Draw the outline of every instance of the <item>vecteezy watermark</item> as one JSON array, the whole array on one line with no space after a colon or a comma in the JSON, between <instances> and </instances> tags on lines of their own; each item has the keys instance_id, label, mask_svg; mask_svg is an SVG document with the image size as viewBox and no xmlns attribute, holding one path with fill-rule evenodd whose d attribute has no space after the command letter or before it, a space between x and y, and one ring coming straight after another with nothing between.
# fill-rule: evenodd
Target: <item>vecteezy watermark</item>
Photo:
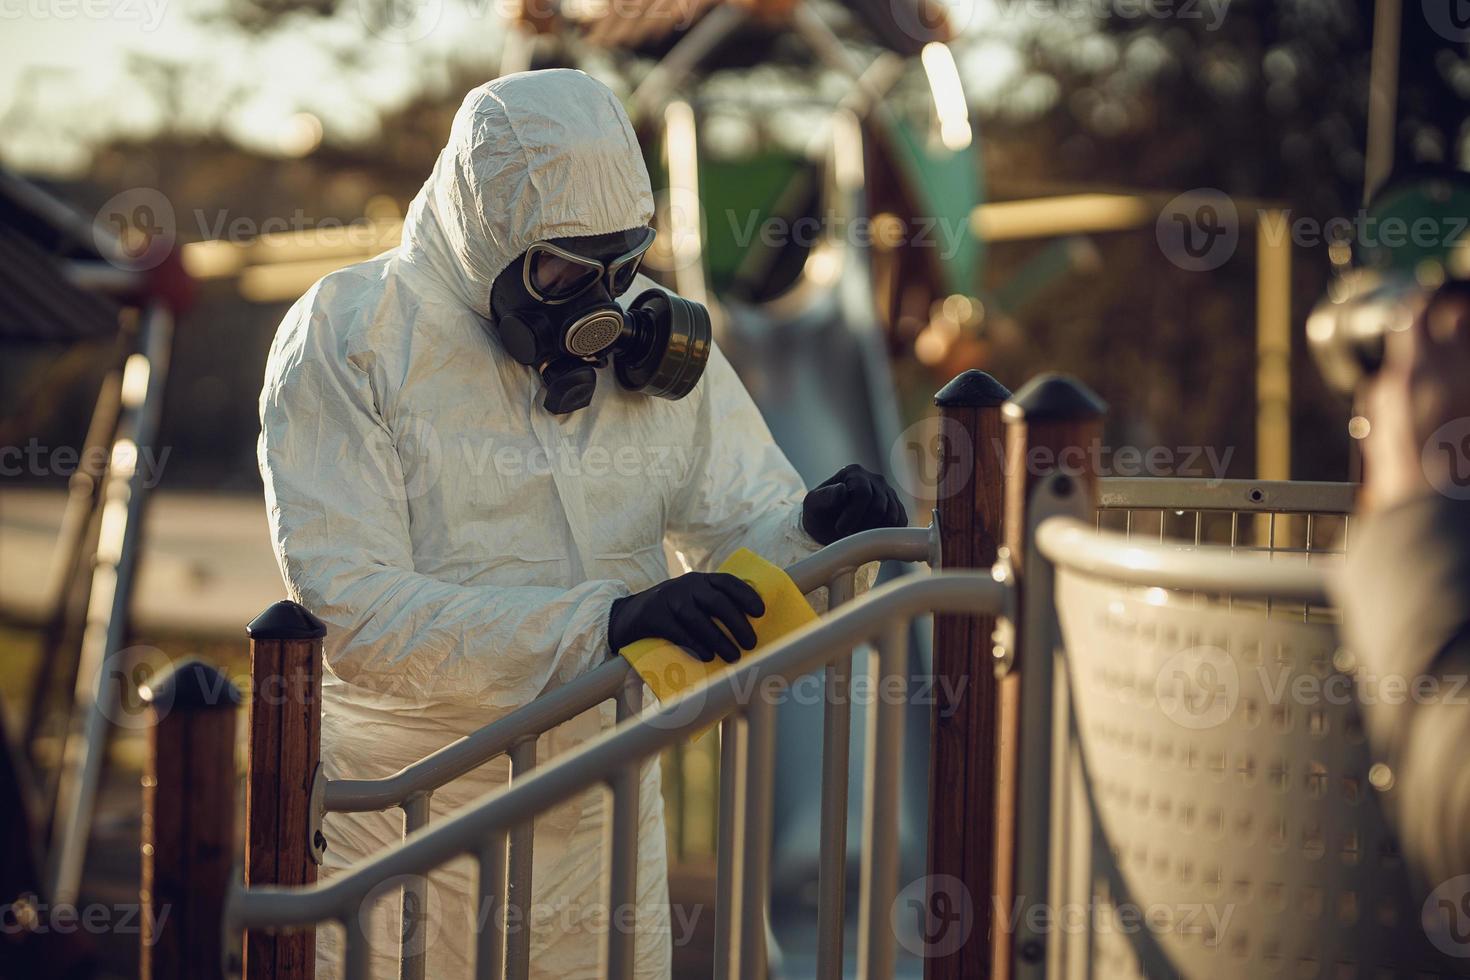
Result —
<instances>
[{"instance_id":1,"label":"vecteezy watermark","mask_svg":"<svg viewBox=\"0 0 1470 980\"><path fill-rule=\"evenodd\" d=\"M138 23L145 32L155 31L160 25L168 5L168 0L0 0L0 21L29 20L73 21L78 20Z\"/></svg>"},{"instance_id":2,"label":"vecteezy watermark","mask_svg":"<svg viewBox=\"0 0 1470 980\"><path fill-rule=\"evenodd\" d=\"M1470 417L1460 417L1443 424L1428 439L1422 449L1421 463L1426 479L1440 494L1455 500L1470 500Z\"/></svg>"},{"instance_id":3,"label":"vecteezy watermark","mask_svg":"<svg viewBox=\"0 0 1470 980\"><path fill-rule=\"evenodd\" d=\"M152 685L153 678L162 677L173 662L164 651L152 646L140 645L119 650L109 659L106 671L98 680L98 689L94 692L100 712L118 729L139 730L151 727L155 715L160 718L170 711L173 704L166 700L172 688L167 686L155 690ZM222 681L218 697L224 697L225 685Z\"/></svg>"},{"instance_id":4,"label":"vecteezy watermark","mask_svg":"<svg viewBox=\"0 0 1470 980\"><path fill-rule=\"evenodd\" d=\"M1449 213L1413 218L1374 215L1362 208L1355 214L1321 220L1285 209L1276 210L1258 209L1253 216L1266 243L1276 247L1287 241L1297 247L1309 249L1327 245L1348 245L1356 249L1392 249L1412 246L1418 249L1445 249L1465 240L1470 229L1470 218ZM1161 249L1171 262L1185 271L1210 271L1220 268L1237 253L1242 220L1234 201L1221 190L1205 187L1179 194L1162 208L1156 222L1156 236Z\"/></svg>"},{"instance_id":5,"label":"vecteezy watermark","mask_svg":"<svg viewBox=\"0 0 1470 980\"><path fill-rule=\"evenodd\" d=\"M901 433L890 448L890 468L901 488L915 500L946 500L964 491L974 476L974 437L958 420L945 416L932 416L910 426ZM989 448L999 453L995 460L997 466L1004 466L1004 443Z\"/></svg>"},{"instance_id":6,"label":"vecteezy watermark","mask_svg":"<svg viewBox=\"0 0 1470 980\"><path fill-rule=\"evenodd\" d=\"M384 225L365 216L346 220L332 216L313 216L299 208L286 215L271 215L263 218L195 208L185 220L192 220L192 233L197 240L253 245L265 251L298 247L302 236L307 236L312 244L327 248L386 249L397 243L396 231L387 232ZM99 252L109 257L116 256L125 267L133 270L157 267L170 253L179 235L179 217L171 201L158 189L137 186L114 195L95 213L94 236Z\"/></svg>"},{"instance_id":7,"label":"vecteezy watermark","mask_svg":"<svg viewBox=\"0 0 1470 980\"><path fill-rule=\"evenodd\" d=\"M938 415L925 418L905 429L890 447L889 464L901 489L917 500L943 500L965 491L978 468L999 472L1005 467L1004 439L983 440L977 445L973 435L956 419ZM1057 451L1045 446L1031 447L1024 461L1028 474L1042 475L1055 471L1076 475L1084 473L1121 477L1201 477L1217 480L1226 478L1235 447L1187 446L1109 446L1096 439L1083 446L1070 447ZM974 458L977 451L988 455L988 462Z\"/></svg>"},{"instance_id":8,"label":"vecteezy watermark","mask_svg":"<svg viewBox=\"0 0 1470 980\"><path fill-rule=\"evenodd\" d=\"M1049 935L1133 935L1141 933L1160 935L1173 933L1183 936L1202 936L1212 943L1218 943L1228 929L1236 908L1232 902L1221 905L1210 903L1152 903L1144 905L1129 902L1115 903L1095 900L1057 905L1031 902L1018 897L1008 909L997 899L992 899L995 920L1007 922L1012 934Z\"/></svg>"},{"instance_id":9,"label":"vecteezy watermark","mask_svg":"<svg viewBox=\"0 0 1470 980\"><path fill-rule=\"evenodd\" d=\"M1352 666L1341 650L1328 670L1325 658L1307 666L1285 661L1282 648L1267 658L1258 645L1249 665L1218 646L1195 646L1171 655L1160 667L1154 678L1155 701L1161 712L1181 727L1196 730L1214 728L1232 719L1245 700L1245 691L1251 692L1251 705L1270 708L1276 724L1285 730L1291 725L1290 713L1279 709L1293 706L1310 709L1319 717L1320 731L1326 733L1331 713L1316 709L1353 709L1376 705L1399 706L1404 704L1470 706L1470 678L1462 674L1383 674Z\"/></svg>"},{"instance_id":10,"label":"vecteezy watermark","mask_svg":"<svg viewBox=\"0 0 1470 980\"><path fill-rule=\"evenodd\" d=\"M153 910L150 906L137 903L90 903L79 906L67 903L50 904L42 901L34 894L27 894L0 906L0 936L37 935L51 934L65 936L80 933L91 935L138 935L143 933ZM147 933L150 941L155 941L171 913L172 905L161 905Z\"/></svg>"},{"instance_id":11,"label":"vecteezy watermark","mask_svg":"<svg viewBox=\"0 0 1470 980\"><path fill-rule=\"evenodd\" d=\"M324 247L348 247L366 249L379 245L389 247L394 241L383 241L383 227L367 217L345 220L331 216L313 217L300 208L285 216L270 216L260 219L248 216L232 215L226 210L210 213L202 209L194 209L192 215L198 239L257 245L264 250L296 247L297 241L292 236L309 235L314 244Z\"/></svg>"},{"instance_id":12,"label":"vecteezy watermark","mask_svg":"<svg viewBox=\"0 0 1470 980\"><path fill-rule=\"evenodd\" d=\"M172 251L177 235L176 219L172 204L166 196L154 188L138 187L119 192L102 205L96 214L93 226L94 241L100 254L110 258L117 256L128 269L146 270L160 265ZM122 255L116 256L120 247Z\"/></svg>"},{"instance_id":13,"label":"vecteezy watermark","mask_svg":"<svg viewBox=\"0 0 1470 980\"><path fill-rule=\"evenodd\" d=\"M0 446L0 477L71 477L80 468L90 472L101 472L109 458L118 470L130 470L139 476L143 487L149 489L157 487L162 478L164 468L171 453L171 447L166 446L156 450L151 446L137 447L119 445L116 449L100 446L79 449L71 446L47 446L33 436L22 446Z\"/></svg>"},{"instance_id":14,"label":"vecteezy watermark","mask_svg":"<svg viewBox=\"0 0 1470 980\"><path fill-rule=\"evenodd\" d=\"M1199 21L1207 32L1216 30L1223 24L1232 0L998 0L996 5L1001 16L1025 15L1037 19L1063 17L1075 18L1086 17L1099 20L1132 21L1144 20Z\"/></svg>"},{"instance_id":15,"label":"vecteezy watermark","mask_svg":"<svg viewBox=\"0 0 1470 980\"><path fill-rule=\"evenodd\" d=\"M1444 38L1455 43L1462 43L1470 41L1470 0L1422 0L1421 5L1424 17L1429 26Z\"/></svg>"},{"instance_id":16,"label":"vecteezy watermark","mask_svg":"<svg viewBox=\"0 0 1470 980\"><path fill-rule=\"evenodd\" d=\"M948 261L958 253L970 236L968 221L939 216L918 216L906 219L889 214L875 217L851 217L834 211L791 219L770 215L764 217L754 210L743 213L728 208L725 214L731 234L739 248L746 249L756 240L769 249L792 244L809 249L825 242L845 244L857 248L876 247L890 249L901 247L936 249L941 260Z\"/></svg>"},{"instance_id":17,"label":"vecteezy watermark","mask_svg":"<svg viewBox=\"0 0 1470 980\"><path fill-rule=\"evenodd\" d=\"M1443 882L1430 893L1421 910L1421 923L1430 941L1441 953L1454 958L1470 958L1470 875L1460 875Z\"/></svg>"},{"instance_id":18,"label":"vecteezy watermark","mask_svg":"<svg viewBox=\"0 0 1470 980\"><path fill-rule=\"evenodd\" d=\"M706 931L715 909L704 903L653 901L630 904L583 900L565 895L533 900L528 906L480 899L437 878L429 888L427 908L414 893L405 917L396 898L403 887L416 881L415 876L403 875L387 879L372 890L359 908L359 920L366 933L370 948L395 957L401 949L410 954L433 949L442 936L472 943L473 937L487 930L499 930L505 935L515 935L529 929L534 936L579 937L593 943L609 933L668 936L673 947L681 948L696 942Z\"/></svg>"},{"instance_id":19,"label":"vecteezy watermark","mask_svg":"<svg viewBox=\"0 0 1470 980\"><path fill-rule=\"evenodd\" d=\"M951 875L941 874L921 877L911 882L900 891L890 909L890 925L899 944L910 953L921 958L945 957L957 952L969 939L974 927L974 905L969 890L960 879Z\"/></svg>"},{"instance_id":20,"label":"vecteezy watermark","mask_svg":"<svg viewBox=\"0 0 1470 980\"><path fill-rule=\"evenodd\" d=\"M1240 696L1240 679L1236 663L1227 651L1213 646L1196 646L1175 654L1165 661L1155 678L1155 697L1161 711L1179 726L1191 729L1208 729L1224 723L1234 711Z\"/></svg>"},{"instance_id":21,"label":"vecteezy watermark","mask_svg":"<svg viewBox=\"0 0 1470 980\"><path fill-rule=\"evenodd\" d=\"M791 681L780 677L732 674L729 678L738 704L746 707L753 703L814 707L828 702L863 707L876 704L894 706L916 706L930 709L942 719L951 718L958 709L968 688L969 678L934 677L930 672L908 676L897 674L880 676L864 672L852 674L845 683L829 689L824 673L807 673ZM705 706L707 690L703 685L690 687L686 694L682 689L696 680L696 663L692 658L686 663L676 658L663 668L660 686L667 690L681 690L680 697L667 702L668 707L645 716L645 723L656 728L666 729L681 728L695 718Z\"/></svg>"},{"instance_id":22,"label":"vecteezy watermark","mask_svg":"<svg viewBox=\"0 0 1470 980\"><path fill-rule=\"evenodd\" d=\"M531 479L558 476L605 481L620 479L641 481L645 491L651 483L681 488L698 474L707 449L690 445L636 444L546 447L533 439L514 441L463 436L446 440L429 420L414 416L398 424L394 433L374 429L353 457L363 483L386 500L405 501L419 499L431 491L448 472L472 480L490 493L498 485L507 493L515 492Z\"/></svg>"},{"instance_id":23,"label":"vecteezy watermark","mask_svg":"<svg viewBox=\"0 0 1470 980\"><path fill-rule=\"evenodd\" d=\"M1156 220L1156 238L1164 254L1177 266L1188 271L1212 271L1222 266L1233 256L1239 241L1239 217L1233 200L1223 192L1212 188L1202 188L1177 196L1166 204Z\"/></svg>"}]
</instances>

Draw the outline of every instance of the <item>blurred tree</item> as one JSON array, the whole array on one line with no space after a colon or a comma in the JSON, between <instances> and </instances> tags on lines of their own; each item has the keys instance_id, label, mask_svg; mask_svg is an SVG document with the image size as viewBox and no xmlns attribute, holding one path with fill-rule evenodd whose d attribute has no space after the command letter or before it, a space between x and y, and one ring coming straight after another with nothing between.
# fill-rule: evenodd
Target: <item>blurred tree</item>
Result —
<instances>
[{"instance_id":1,"label":"blurred tree","mask_svg":"<svg viewBox=\"0 0 1470 980\"><path fill-rule=\"evenodd\" d=\"M1373 0L1236 0L1213 22L1204 4L1192 5L1199 17L1105 16L1084 51L1035 37L1022 54L1030 73L1051 79L1056 96L1044 111L1016 117L1002 108L982 124L990 182L1001 197L1021 197L1059 186L1126 187L1165 191L1215 187L1233 196L1280 201L1297 221L1318 223L1359 210L1362 192ZM1236 446L1235 475L1250 475L1254 460L1254 232L1243 227L1238 255L1215 272L1185 272L1166 261L1150 230L1098 237L1103 261L1081 289L1074 278L1020 313L1022 330L997 346L996 369L1006 378L1023 378L1045 364L1073 370L1095 384L1114 407L1115 437L1176 445L1201 444ZM1470 73L1464 44L1436 32L1419 3L1406 3L1396 148L1399 162L1463 158ZM1345 405L1326 393L1307 354L1299 326L1328 279L1325 243L1308 235L1294 251L1294 382L1295 476L1338 480L1346 476ZM991 282L1001 284L1035 248L1014 246L992 250ZM1117 4L1116 10L1184 10L1186 4ZM1058 16L1096 4L1057 0Z\"/></svg>"}]
</instances>

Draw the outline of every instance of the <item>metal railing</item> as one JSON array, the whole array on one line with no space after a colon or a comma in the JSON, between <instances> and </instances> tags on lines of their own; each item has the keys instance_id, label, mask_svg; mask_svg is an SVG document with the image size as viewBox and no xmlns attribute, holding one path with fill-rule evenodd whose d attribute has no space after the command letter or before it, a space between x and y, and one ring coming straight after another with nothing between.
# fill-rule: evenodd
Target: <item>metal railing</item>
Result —
<instances>
[{"instance_id":1,"label":"metal railing","mask_svg":"<svg viewBox=\"0 0 1470 980\"><path fill-rule=\"evenodd\" d=\"M537 764L537 739L542 734L607 701L616 701L618 722L628 719L641 708L643 685L626 660L616 656L591 671L385 778L325 780L320 810L327 812L404 811L404 838L428 825L432 793L499 756L510 755L510 785L521 783ZM793 564L786 571L801 592L808 593L827 587L829 610L853 597L853 578L859 567L873 561L929 562L936 557L937 532L932 528L875 529L838 541ZM828 698L824 727L823 782L840 808L828 812L824 801L821 865L829 879L844 873L849 705ZM428 902L426 877L417 874L405 883L402 897L401 980L424 980L426 944L415 940L415 929ZM508 868L513 922L525 920L515 909L529 904L533 846L532 825L530 821L509 831ZM530 929L520 928L507 936L506 975L513 980L524 978L529 973ZM730 796L736 738L721 739L720 799ZM829 694L847 688L846 664L835 667L826 680ZM829 945L841 922L824 920L822 934ZM637 814L637 779L630 790L633 813ZM723 852L730 850L725 831L733 822L722 821Z\"/></svg>"},{"instance_id":2,"label":"metal railing","mask_svg":"<svg viewBox=\"0 0 1470 980\"><path fill-rule=\"evenodd\" d=\"M743 813L742 820L726 820L720 836L721 894L717 907L717 976L764 976L765 883L770 853L770 783L776 701L792 679L850 658L854 646L877 638L876 689L907 688L907 625L916 616L935 612L994 613L1003 607L1006 587L981 572L909 576L874 591L712 681L595 738L503 790L495 791L439 824L321 884L297 889L235 886L225 915L228 930L280 929L336 920L346 932L345 975L349 980L367 978L369 947L360 912L382 883L396 876L419 876L466 854L480 862L479 913L483 918L475 966L477 978L499 978L511 967L499 918L507 903L504 877L508 835L540 813L586 790L605 785L611 792L613 857L609 878L610 922L631 923L635 900L638 768L659 750L721 721L731 757L744 756L740 780L731 780L722 814ZM895 947L887 916L897 892L897 791L901 752L903 697L879 697L871 702L870 759L865 797L861 954L865 975L876 978L892 975ZM632 975L633 929L610 928L606 942L606 975L614 979ZM825 777L823 809L845 819L845 780ZM830 917L836 935L827 937L825 957L841 949L841 916ZM808 567L841 570L857 559L845 556ZM843 900L829 877L822 886L822 903Z\"/></svg>"},{"instance_id":3,"label":"metal railing","mask_svg":"<svg viewBox=\"0 0 1470 980\"><path fill-rule=\"evenodd\" d=\"M231 933L246 932L246 977L306 975L253 967L250 955L266 937L336 921L345 931L347 977L365 977L370 953L362 904L390 900L383 883L403 879L405 938L430 871L465 855L479 862L476 976L524 978L529 967L530 930L506 915L530 902L531 828L537 813L599 786L611 792L610 932L605 940L606 976L623 978L632 972L640 769L655 753L719 724L720 773L716 868L715 977L765 977L776 705L794 678L823 670L824 712L815 975L825 980L843 977L849 735L854 648L877 638L873 690L908 689L905 647L912 618L934 612L936 679L953 679L958 694L936 702L930 749L930 785L959 789L930 796L928 881L952 881L972 902L973 926L952 937L926 900L920 924L928 977L941 980L987 972L998 980L1037 976L1046 963L1048 937L996 913L1021 896L1047 895L1053 800L1061 799L1052 762L1054 703L1062 646L1054 588L1055 571L1113 576L1146 601L1217 592L1243 603L1300 603L1303 610L1327 609L1317 557L1341 553L1320 529L1352 508L1352 487L1255 482L1098 479L1094 472L1032 462L1063 459L1099 438L1104 405L1074 380L1044 375L1013 396L986 376L970 371L936 396L952 438L969 439L968 453L941 441L938 518L931 528L866 532L833 545L787 569L803 593L827 585L832 609L815 623L677 699L643 711L642 684L619 658L388 777L315 781L310 806L316 825L325 811L404 810L405 840L316 885L313 870L293 878L262 873L228 886L218 878L164 879L148 894L151 904L227 894L228 908L204 910ZM858 945L861 976L891 977L896 953L897 824L903 696L876 698L868 707ZM320 670L322 624L292 605L252 635L255 658L309 691ZM272 769L254 764L254 748L272 746L253 697L251 785L275 811L279 836L260 835L247 802L251 833L281 851L280 867L310 866L299 791L273 792ZM439 788L501 754L511 756L511 782L428 827L429 799ZM608 700L617 702L619 725L538 767L535 737ZM854 570L872 560L937 560L942 538L944 571L905 577L852 602ZM319 726L280 753L293 774L314 771ZM399 947L402 976L422 977L425 959ZM233 819L230 798L217 794L207 808L224 824ZM1148 511L1158 512L1160 542L1149 540ZM159 852L145 834L145 876ZM320 726L319 709L291 722ZM160 970L159 980L197 973ZM1301 546L1287 530L1307 528Z\"/></svg>"}]
</instances>

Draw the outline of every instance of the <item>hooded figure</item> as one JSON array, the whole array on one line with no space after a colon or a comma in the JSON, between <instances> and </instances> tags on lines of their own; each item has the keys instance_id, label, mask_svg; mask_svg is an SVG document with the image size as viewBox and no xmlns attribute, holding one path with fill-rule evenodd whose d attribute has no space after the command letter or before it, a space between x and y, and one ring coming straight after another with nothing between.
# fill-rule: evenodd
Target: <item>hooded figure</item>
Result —
<instances>
[{"instance_id":1,"label":"hooded figure","mask_svg":"<svg viewBox=\"0 0 1470 980\"><path fill-rule=\"evenodd\" d=\"M491 284L533 241L637 229L649 224L654 206L645 165L625 112L609 89L579 71L557 70L506 76L472 91L456 114L448 144L409 210L398 249L327 276L293 306L274 339L262 394L259 456L275 550L290 595L326 621L322 759L328 778L384 777L580 675L609 657L608 618L613 602L669 578L669 553L683 568L710 569L743 545L784 566L818 546L799 525L803 487L721 352L714 350L698 386L683 400L669 401L600 382L587 409L558 417L538 405L538 374L504 354L491 333ZM532 974L564 980L598 977L605 903L604 798L596 790L537 819L534 846ZM642 782L636 956L639 977L667 977L670 966L665 843L658 764L650 760ZM463 859L432 875L425 937L431 978L468 976L474 948L474 864ZM329 814L325 876L402 839L400 813ZM389 891L370 913L374 977L397 976L398 903ZM434 793L433 821L507 781L503 758ZM611 705L557 728L540 742L543 762L612 724ZM319 978L340 974L340 932L319 929Z\"/></svg>"}]
</instances>

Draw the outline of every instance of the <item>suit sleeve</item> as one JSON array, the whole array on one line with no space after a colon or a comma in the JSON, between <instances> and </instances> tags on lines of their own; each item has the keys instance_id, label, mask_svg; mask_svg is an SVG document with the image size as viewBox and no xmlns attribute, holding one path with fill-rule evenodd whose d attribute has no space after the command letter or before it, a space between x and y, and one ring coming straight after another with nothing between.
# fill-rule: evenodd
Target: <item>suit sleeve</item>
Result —
<instances>
[{"instance_id":1,"label":"suit sleeve","mask_svg":"<svg viewBox=\"0 0 1470 980\"><path fill-rule=\"evenodd\" d=\"M277 338L260 402L261 433L257 450L275 553L289 594L326 622L325 666L341 680L379 693L508 710L524 705L554 685L581 674L607 656L607 618L612 601L629 592L621 582L590 581L571 588L458 586L416 572L409 535L408 482L419 477L405 471L375 400L370 365L334 349L330 330L308 308L290 313Z\"/></svg>"},{"instance_id":2,"label":"suit sleeve","mask_svg":"<svg viewBox=\"0 0 1470 980\"><path fill-rule=\"evenodd\" d=\"M1344 614L1345 639L1357 662L1357 687L1369 743L1376 759L1386 764L1395 777L1383 800L1399 834L1401 846L1420 883L1429 890L1453 876L1470 873L1470 768L1464 765L1465 746L1470 744L1470 523L1470 503L1436 496L1416 500L1362 519L1335 591Z\"/></svg>"},{"instance_id":3,"label":"suit sleeve","mask_svg":"<svg viewBox=\"0 0 1470 980\"><path fill-rule=\"evenodd\" d=\"M698 399L694 445L697 456L691 477L685 484L671 509L667 531L668 541L691 570L712 570L738 548L746 547L778 565L789 565L820 547L800 526L801 504L807 488L774 440L760 413L722 352L715 346L695 395Z\"/></svg>"}]
</instances>

